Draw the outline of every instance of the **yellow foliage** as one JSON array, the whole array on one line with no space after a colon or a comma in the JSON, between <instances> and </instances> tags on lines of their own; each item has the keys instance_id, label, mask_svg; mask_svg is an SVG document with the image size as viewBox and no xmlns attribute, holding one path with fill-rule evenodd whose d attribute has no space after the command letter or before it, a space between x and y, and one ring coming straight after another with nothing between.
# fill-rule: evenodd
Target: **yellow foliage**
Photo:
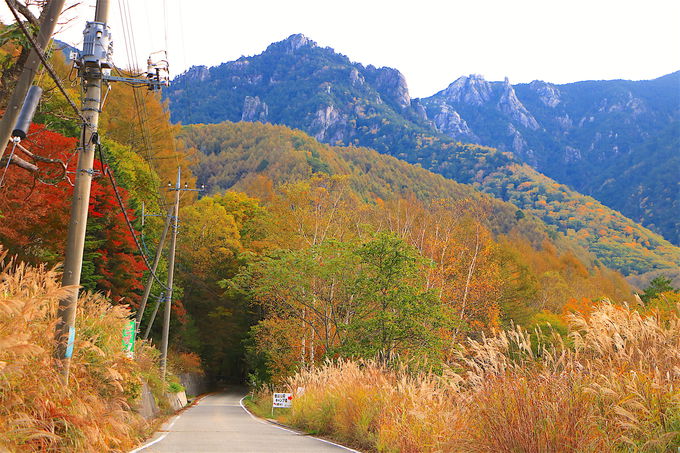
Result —
<instances>
[{"instance_id":1,"label":"yellow foliage","mask_svg":"<svg viewBox=\"0 0 680 453\"><path fill-rule=\"evenodd\" d=\"M321 433L368 450L411 452L463 451L468 452L517 451L529 452L642 451L658 452L669 451L680 443L677 421L680 416L680 374L676 365L680 362L680 319L676 310L665 319L643 315L626 307L604 302L592 310L588 317L578 313L569 316L571 347L556 333L532 334L520 328L497 332L493 335L459 346L459 356L442 376L431 373L389 369L374 362L329 361L323 366L298 372L287 384L291 392L303 387L304 392L297 395L287 421L301 428Z\"/></svg>"}]
</instances>

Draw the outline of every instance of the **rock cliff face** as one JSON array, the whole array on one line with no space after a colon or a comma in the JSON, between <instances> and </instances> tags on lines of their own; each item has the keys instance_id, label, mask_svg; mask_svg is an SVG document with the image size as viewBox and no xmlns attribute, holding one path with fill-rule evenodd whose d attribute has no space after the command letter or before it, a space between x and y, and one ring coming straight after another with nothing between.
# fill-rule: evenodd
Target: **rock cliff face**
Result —
<instances>
[{"instance_id":1,"label":"rock cliff face","mask_svg":"<svg viewBox=\"0 0 680 453\"><path fill-rule=\"evenodd\" d=\"M454 109L447 104L442 104L439 112L434 116L433 120L434 124L438 130L450 136L463 139L466 138L472 141L479 141L478 137L473 133L466 123Z\"/></svg>"},{"instance_id":2,"label":"rock cliff face","mask_svg":"<svg viewBox=\"0 0 680 453\"><path fill-rule=\"evenodd\" d=\"M316 111L309 128L310 132L317 140L328 143L346 143L352 135L351 131L347 129L348 119L348 115L340 111L331 105L323 107Z\"/></svg>"},{"instance_id":3,"label":"rock cliff face","mask_svg":"<svg viewBox=\"0 0 680 453\"><path fill-rule=\"evenodd\" d=\"M378 74L375 78L375 85L376 89L383 99L392 101L401 108L405 109L411 106L411 99L405 78L402 73L395 69L386 67L373 70Z\"/></svg>"},{"instance_id":4,"label":"rock cliff face","mask_svg":"<svg viewBox=\"0 0 680 453\"><path fill-rule=\"evenodd\" d=\"M515 91L507 78L505 78L500 98L497 105L501 112L509 116L514 122L518 123L524 127L533 130L539 129L539 125L537 121L519 100L516 95Z\"/></svg>"},{"instance_id":5,"label":"rock cliff face","mask_svg":"<svg viewBox=\"0 0 680 453\"><path fill-rule=\"evenodd\" d=\"M243 111L241 118L241 121L247 121L251 122L256 121L263 122L267 122L268 112L268 107L266 103L262 102L258 96L252 97L247 95L244 100Z\"/></svg>"}]
</instances>

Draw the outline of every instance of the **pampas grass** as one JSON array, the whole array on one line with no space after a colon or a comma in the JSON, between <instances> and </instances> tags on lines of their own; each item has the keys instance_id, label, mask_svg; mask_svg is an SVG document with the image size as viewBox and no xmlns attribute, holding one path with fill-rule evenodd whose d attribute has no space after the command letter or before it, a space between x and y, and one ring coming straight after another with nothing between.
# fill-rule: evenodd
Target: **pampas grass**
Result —
<instances>
[{"instance_id":1,"label":"pampas grass","mask_svg":"<svg viewBox=\"0 0 680 453\"><path fill-rule=\"evenodd\" d=\"M139 344L137 350L140 361L136 362L126 357L121 348L121 331L130 314L126 306L113 306L100 294L82 294L78 303L76 349L72 361L69 387L62 385L53 357L57 302L66 292L58 283L58 276L54 269L11 263L0 270L0 450L19 451L128 451L146 432L148 424L132 409L141 391L141 375L158 373L153 352L148 345Z\"/></svg>"},{"instance_id":2,"label":"pampas grass","mask_svg":"<svg viewBox=\"0 0 680 453\"><path fill-rule=\"evenodd\" d=\"M328 435L367 451L412 452L664 452L680 446L680 321L679 312L643 315L627 307L604 302L588 315L573 314L569 318L570 333L566 339L553 332L529 332L517 327L461 345L457 356L443 374L412 372L407 369L389 369L375 362L335 361L313 369L302 370L289 381L290 389L304 388L304 393L297 395L287 421L301 428Z\"/></svg>"}]
</instances>

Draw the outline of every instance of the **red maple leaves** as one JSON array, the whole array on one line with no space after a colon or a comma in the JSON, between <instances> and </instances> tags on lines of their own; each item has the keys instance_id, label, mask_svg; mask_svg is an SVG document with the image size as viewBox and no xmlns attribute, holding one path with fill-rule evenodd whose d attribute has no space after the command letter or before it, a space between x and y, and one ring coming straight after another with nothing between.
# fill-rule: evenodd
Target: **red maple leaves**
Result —
<instances>
[{"instance_id":1,"label":"red maple leaves","mask_svg":"<svg viewBox=\"0 0 680 453\"><path fill-rule=\"evenodd\" d=\"M59 164L41 163L39 176L13 166L8 168L3 185L0 189L0 244L12 254L26 262L55 264L62 261L68 226L70 206L73 189L68 180L48 180L54 175L60 176L63 172ZM82 282L89 288L110 293L113 302L123 301L136 306L142 287L141 281L145 267L142 259L137 252L134 240L121 211L110 183L106 178L94 178L92 185ZM67 175L72 181L77 162L77 140L48 130L43 125L32 125L28 138L21 143L28 149L44 157L61 160L67 164ZM128 204L128 192L123 188L119 188L124 205ZM101 164L96 160L94 169L101 169ZM133 212L128 210L128 216L134 220ZM53 182L47 185L39 180Z\"/></svg>"}]
</instances>

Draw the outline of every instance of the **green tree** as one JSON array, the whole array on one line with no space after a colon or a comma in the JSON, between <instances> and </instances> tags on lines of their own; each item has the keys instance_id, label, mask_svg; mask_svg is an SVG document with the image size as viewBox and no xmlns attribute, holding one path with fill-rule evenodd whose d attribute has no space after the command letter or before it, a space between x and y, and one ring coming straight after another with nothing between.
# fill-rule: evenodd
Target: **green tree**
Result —
<instances>
[{"instance_id":1,"label":"green tree","mask_svg":"<svg viewBox=\"0 0 680 453\"><path fill-rule=\"evenodd\" d=\"M667 278L663 276L658 276L651 281L640 297L645 303L649 302L660 294L666 292L678 291L678 289L673 287L671 279Z\"/></svg>"},{"instance_id":2,"label":"green tree","mask_svg":"<svg viewBox=\"0 0 680 453\"><path fill-rule=\"evenodd\" d=\"M427 264L417 251L392 233L380 233L356 251L360 264L360 273L355 282L357 299L356 312L348 326L348 339L344 348L348 354L364 357L377 357L386 362L392 362L397 356L440 358L443 344L440 332L452 319L433 291L425 290L425 280L422 269Z\"/></svg>"}]
</instances>

